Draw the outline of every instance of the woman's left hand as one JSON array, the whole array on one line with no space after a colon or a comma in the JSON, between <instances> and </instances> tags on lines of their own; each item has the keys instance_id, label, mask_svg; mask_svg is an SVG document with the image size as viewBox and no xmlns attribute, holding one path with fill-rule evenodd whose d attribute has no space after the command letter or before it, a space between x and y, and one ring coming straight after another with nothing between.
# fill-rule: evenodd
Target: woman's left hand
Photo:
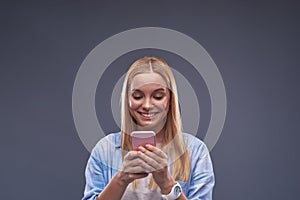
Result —
<instances>
[{"instance_id":1,"label":"woman's left hand","mask_svg":"<svg viewBox=\"0 0 300 200\"><path fill-rule=\"evenodd\" d=\"M160 149L154 146L150 145L146 145L146 147L139 146L141 147L137 148L141 151L140 156L147 164L153 168L152 174L155 182L160 188L162 193L169 193L170 188L176 183L174 179L171 175L168 170L168 158L166 154Z\"/></svg>"}]
</instances>

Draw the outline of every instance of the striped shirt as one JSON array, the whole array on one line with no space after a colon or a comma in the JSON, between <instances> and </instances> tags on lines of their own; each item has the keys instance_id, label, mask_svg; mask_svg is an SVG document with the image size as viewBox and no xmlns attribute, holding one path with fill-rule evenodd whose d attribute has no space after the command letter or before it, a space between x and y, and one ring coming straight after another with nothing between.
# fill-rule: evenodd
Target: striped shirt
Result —
<instances>
[{"instance_id":1,"label":"striped shirt","mask_svg":"<svg viewBox=\"0 0 300 200\"><path fill-rule=\"evenodd\" d=\"M97 195L101 192L120 168L122 164L121 137L121 133L119 132L107 135L98 142L92 151L87 163L86 169L85 171L86 183L82 200L95 200ZM209 152L205 144L199 139L191 135L192 134L183 133L183 137L188 149L191 163L191 170L189 178L187 182L184 182L177 180L180 184L185 195L189 200L212 200L212 193L215 181L214 176L211 158L210 157ZM161 199L159 190L155 191L149 190L146 186L149 180L149 176L143 180L139 179L138 187L136 191L133 191L130 183L123 195L122 200L136 200L140 199L145 200L157 200ZM169 171L171 172L171 166L169 166Z\"/></svg>"}]
</instances>

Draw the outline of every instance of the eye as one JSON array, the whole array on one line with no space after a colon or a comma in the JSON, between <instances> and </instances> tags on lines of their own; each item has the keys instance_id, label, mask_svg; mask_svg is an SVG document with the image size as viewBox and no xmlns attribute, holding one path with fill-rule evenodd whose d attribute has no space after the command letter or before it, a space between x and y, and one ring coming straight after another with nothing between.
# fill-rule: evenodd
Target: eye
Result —
<instances>
[{"instance_id":1,"label":"eye","mask_svg":"<svg viewBox=\"0 0 300 200\"><path fill-rule=\"evenodd\" d=\"M132 97L136 100L139 100L143 97L141 96L134 96Z\"/></svg>"},{"instance_id":2,"label":"eye","mask_svg":"<svg viewBox=\"0 0 300 200\"><path fill-rule=\"evenodd\" d=\"M136 100L138 100L144 97L143 96L140 92L134 92L133 94L132 92L132 97Z\"/></svg>"},{"instance_id":3,"label":"eye","mask_svg":"<svg viewBox=\"0 0 300 200\"><path fill-rule=\"evenodd\" d=\"M165 93L158 93L154 95L153 98L157 100L160 100L164 98L165 97Z\"/></svg>"}]
</instances>

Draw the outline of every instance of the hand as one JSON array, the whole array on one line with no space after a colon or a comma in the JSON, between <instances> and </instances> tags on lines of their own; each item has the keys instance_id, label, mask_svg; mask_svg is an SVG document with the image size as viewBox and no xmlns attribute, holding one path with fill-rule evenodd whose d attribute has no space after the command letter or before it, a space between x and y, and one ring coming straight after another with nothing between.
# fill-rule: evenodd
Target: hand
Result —
<instances>
[{"instance_id":1,"label":"hand","mask_svg":"<svg viewBox=\"0 0 300 200\"><path fill-rule=\"evenodd\" d=\"M154 180L163 192L166 191L166 193L169 193L169 189L176 183L174 179L171 175L168 170L168 158L166 154L163 151L156 147L151 145L146 145L146 147L145 148L141 146L138 149L143 153L139 156L150 166L146 168L151 170Z\"/></svg>"},{"instance_id":2,"label":"hand","mask_svg":"<svg viewBox=\"0 0 300 200\"><path fill-rule=\"evenodd\" d=\"M122 181L125 185L127 185L136 179L144 178L145 177L149 175L147 174L153 170L154 169L150 166L141 158L143 153L138 151L130 151L124 156L124 160L121 168L119 172L118 173L118 179Z\"/></svg>"}]
</instances>

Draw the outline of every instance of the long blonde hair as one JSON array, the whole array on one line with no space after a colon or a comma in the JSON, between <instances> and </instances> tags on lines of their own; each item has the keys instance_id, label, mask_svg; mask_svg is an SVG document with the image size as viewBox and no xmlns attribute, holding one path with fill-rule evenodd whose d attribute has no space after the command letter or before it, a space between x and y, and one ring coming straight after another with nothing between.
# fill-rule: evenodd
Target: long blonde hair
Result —
<instances>
[{"instance_id":1,"label":"long blonde hair","mask_svg":"<svg viewBox=\"0 0 300 200\"><path fill-rule=\"evenodd\" d=\"M190 161L188 152L182 136L182 125L180 115L176 83L172 72L169 66L164 60L154 57L144 57L134 62L130 67L126 75L123 85L121 99L121 128L122 136L121 147L123 151L123 157L126 152L132 149L131 142L130 133L136 129L136 124L130 114L129 109L128 93L132 80L137 74L153 72L159 74L164 80L170 92L170 107L166 117L166 121L164 127L165 132L161 146L163 151L167 153L169 159L173 161L171 169L172 169L172 175L175 180L187 181L190 174ZM154 181L152 176L149 185L149 189L157 189L157 185ZM134 189L137 187L137 181L133 181Z\"/></svg>"}]
</instances>

